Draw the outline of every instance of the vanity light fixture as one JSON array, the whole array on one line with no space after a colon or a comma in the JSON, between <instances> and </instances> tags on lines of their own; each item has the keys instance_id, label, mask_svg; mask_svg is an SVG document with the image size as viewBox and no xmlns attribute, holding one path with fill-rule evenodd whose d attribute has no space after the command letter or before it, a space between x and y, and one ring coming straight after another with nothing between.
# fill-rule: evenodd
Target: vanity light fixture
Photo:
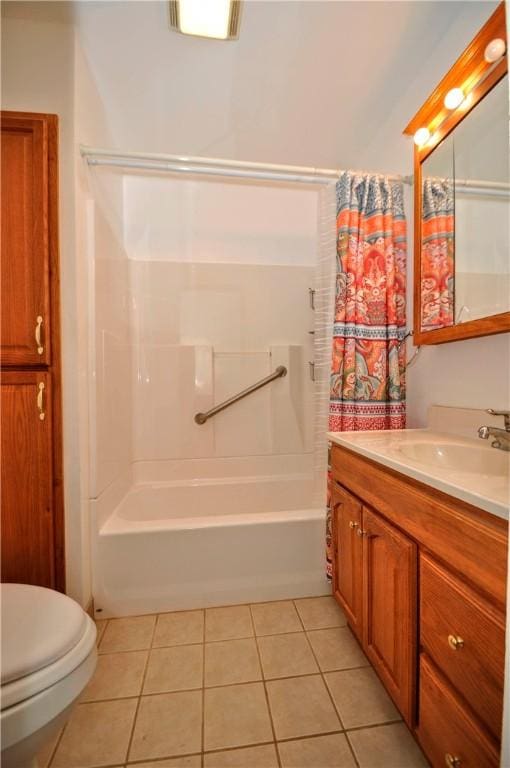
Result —
<instances>
[{"instance_id":1,"label":"vanity light fixture","mask_svg":"<svg viewBox=\"0 0 510 768\"><path fill-rule=\"evenodd\" d=\"M505 41L501 38L495 38L489 42L485 49L484 53L484 57L485 61L489 63L493 63L497 61L505 54L506 50L506 45Z\"/></svg>"},{"instance_id":2,"label":"vanity light fixture","mask_svg":"<svg viewBox=\"0 0 510 768\"><path fill-rule=\"evenodd\" d=\"M444 99L444 105L448 110L453 110L460 106L464 100L465 96L463 90L460 88L452 88L446 95Z\"/></svg>"},{"instance_id":3,"label":"vanity light fixture","mask_svg":"<svg viewBox=\"0 0 510 768\"><path fill-rule=\"evenodd\" d=\"M183 34L224 40L237 38L239 29L240 5L240 0L170 0L170 27Z\"/></svg>"},{"instance_id":4,"label":"vanity light fixture","mask_svg":"<svg viewBox=\"0 0 510 768\"><path fill-rule=\"evenodd\" d=\"M423 146L429 139L431 135L429 129L424 127L418 129L415 133L413 138L415 144L419 147Z\"/></svg>"}]
</instances>

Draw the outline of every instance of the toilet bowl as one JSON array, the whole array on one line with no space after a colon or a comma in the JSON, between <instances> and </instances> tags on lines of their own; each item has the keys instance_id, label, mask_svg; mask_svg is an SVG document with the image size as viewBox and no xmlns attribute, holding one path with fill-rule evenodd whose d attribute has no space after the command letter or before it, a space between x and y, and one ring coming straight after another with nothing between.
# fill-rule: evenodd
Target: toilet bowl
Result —
<instances>
[{"instance_id":1,"label":"toilet bowl","mask_svg":"<svg viewBox=\"0 0 510 768\"><path fill-rule=\"evenodd\" d=\"M74 703L93 675L97 657L95 624L76 602L62 594L46 588L17 584L2 584L0 588L2 621L1 676L0 700L1 706L1 768L28 768L36 765L36 755L44 745L68 719Z\"/></svg>"}]
</instances>

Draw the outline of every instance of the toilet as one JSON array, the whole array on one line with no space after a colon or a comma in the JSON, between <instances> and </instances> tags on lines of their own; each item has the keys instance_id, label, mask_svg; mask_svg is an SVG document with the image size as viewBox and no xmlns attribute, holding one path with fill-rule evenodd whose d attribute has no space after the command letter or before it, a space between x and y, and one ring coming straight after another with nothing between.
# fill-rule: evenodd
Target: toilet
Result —
<instances>
[{"instance_id":1,"label":"toilet","mask_svg":"<svg viewBox=\"0 0 510 768\"><path fill-rule=\"evenodd\" d=\"M36 755L45 744L69 718L73 705L93 675L97 660L95 624L76 602L61 593L41 587L19 584L1 584L0 589L2 622L1 673L1 768L30 768L37 765Z\"/></svg>"}]
</instances>

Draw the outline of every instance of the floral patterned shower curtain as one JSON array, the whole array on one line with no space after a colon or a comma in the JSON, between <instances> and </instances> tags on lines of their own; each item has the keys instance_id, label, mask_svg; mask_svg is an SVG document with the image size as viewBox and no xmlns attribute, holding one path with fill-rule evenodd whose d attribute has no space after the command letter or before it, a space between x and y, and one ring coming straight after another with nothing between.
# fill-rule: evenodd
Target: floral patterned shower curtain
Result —
<instances>
[{"instance_id":1,"label":"floral patterned shower curtain","mask_svg":"<svg viewBox=\"0 0 510 768\"><path fill-rule=\"evenodd\" d=\"M421 234L422 245L421 256L422 271L421 276L421 331L453 326L454 321L454 202L453 181L449 179L439 179L425 178L422 184L422 211Z\"/></svg>"},{"instance_id":2,"label":"floral patterned shower curtain","mask_svg":"<svg viewBox=\"0 0 510 768\"><path fill-rule=\"evenodd\" d=\"M337 183L337 270L330 399L329 427L331 431L397 429L405 427L405 349L402 341L405 335L406 311L406 223L403 206L403 191L401 183L391 183L385 177L344 172ZM331 572L331 519L328 513L328 576ZM328 511L329 507L329 485L328 481Z\"/></svg>"}]
</instances>

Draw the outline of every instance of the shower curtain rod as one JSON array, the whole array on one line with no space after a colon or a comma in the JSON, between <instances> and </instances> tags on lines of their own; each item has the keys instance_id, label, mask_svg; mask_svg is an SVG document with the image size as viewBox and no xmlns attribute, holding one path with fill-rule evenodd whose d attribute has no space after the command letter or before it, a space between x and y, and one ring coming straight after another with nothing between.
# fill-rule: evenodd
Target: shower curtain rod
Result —
<instances>
[{"instance_id":1,"label":"shower curtain rod","mask_svg":"<svg viewBox=\"0 0 510 768\"><path fill-rule=\"evenodd\" d=\"M163 170L184 173L192 173L268 180L323 184L337 179L343 170L332 169L238 161L215 158L142 153L131 153L89 147L80 145L80 153L89 165L103 165L138 169ZM412 177L390 175L388 180L412 185Z\"/></svg>"}]
</instances>

